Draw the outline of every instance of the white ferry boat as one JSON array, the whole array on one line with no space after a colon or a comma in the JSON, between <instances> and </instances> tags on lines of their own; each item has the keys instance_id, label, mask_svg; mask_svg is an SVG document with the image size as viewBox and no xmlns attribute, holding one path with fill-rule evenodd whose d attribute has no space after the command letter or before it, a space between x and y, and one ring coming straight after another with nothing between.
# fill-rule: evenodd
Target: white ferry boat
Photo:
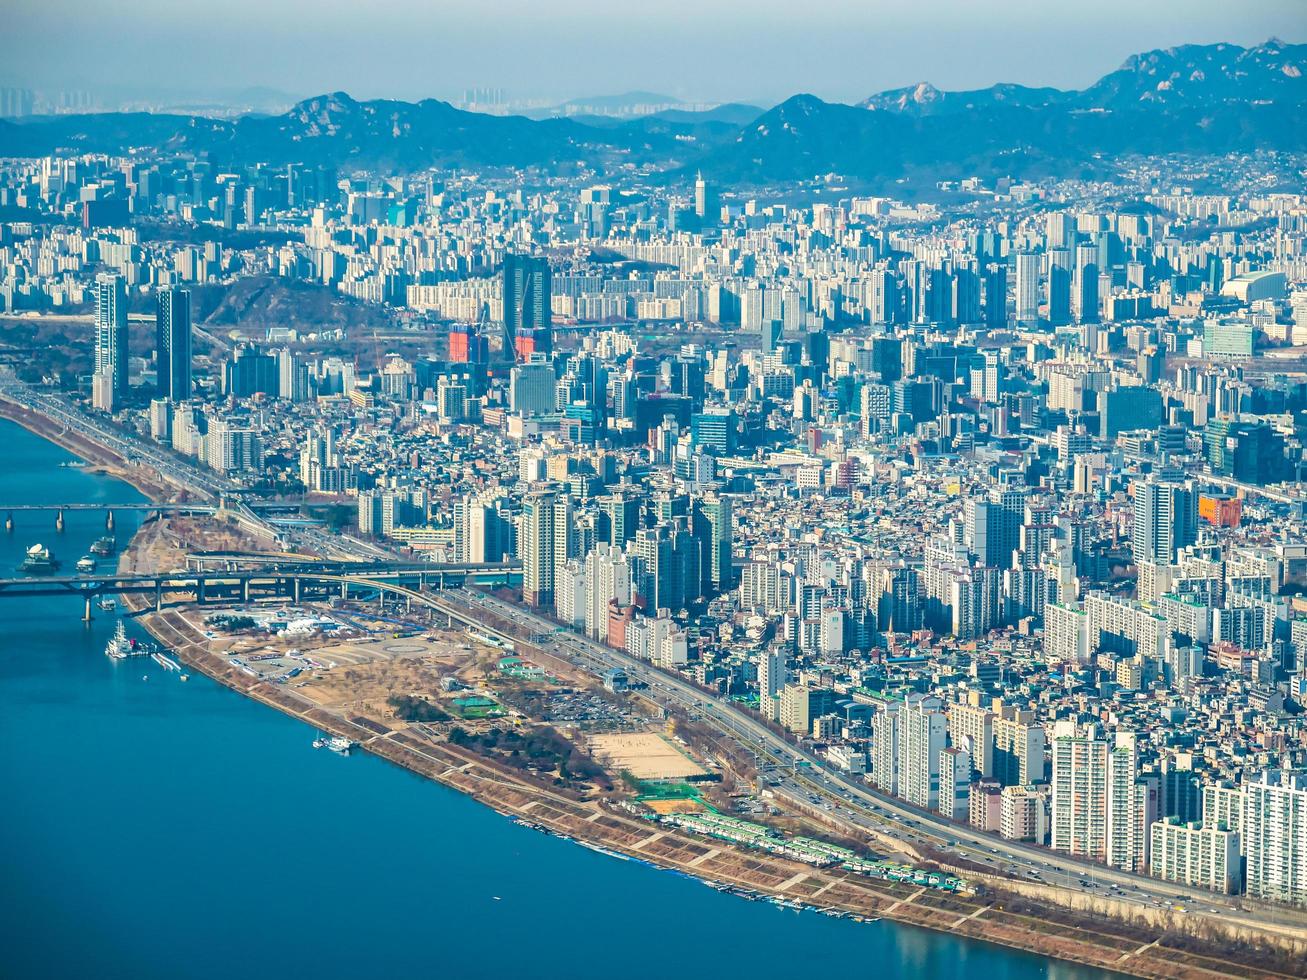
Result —
<instances>
[{"instance_id":1,"label":"white ferry boat","mask_svg":"<svg viewBox=\"0 0 1307 980\"><path fill-rule=\"evenodd\" d=\"M113 659L124 659L128 657L149 655L154 652L149 646L127 636L123 622L120 620L117 624L114 634L108 642L105 649L105 655Z\"/></svg>"}]
</instances>

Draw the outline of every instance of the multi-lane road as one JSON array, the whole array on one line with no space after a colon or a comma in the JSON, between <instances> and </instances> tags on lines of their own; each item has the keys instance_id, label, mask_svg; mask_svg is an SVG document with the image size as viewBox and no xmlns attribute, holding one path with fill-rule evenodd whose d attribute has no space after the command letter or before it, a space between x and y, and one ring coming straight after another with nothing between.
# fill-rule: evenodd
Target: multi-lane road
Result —
<instances>
[{"instance_id":1,"label":"multi-lane road","mask_svg":"<svg viewBox=\"0 0 1307 980\"><path fill-rule=\"evenodd\" d=\"M440 610L512 641L528 636L549 653L598 673L620 666L634 680L646 685L646 692L656 703L678 708L743 744L758 757L763 776L777 782L778 787L818 808L844 827L899 839L909 846L925 847L993 869L994 874L1078 889L1122 901L1158 907L1179 907L1190 913L1230 916L1235 909L1213 893L1113 869L1047 849L977 831L873 790L862 780L832 768L805 747L782 736L722 698L675 675L571 631L526 610L475 590L460 589L438 594L435 605ZM478 610L513 624L520 632L516 635L488 626Z\"/></svg>"},{"instance_id":2,"label":"multi-lane road","mask_svg":"<svg viewBox=\"0 0 1307 980\"><path fill-rule=\"evenodd\" d=\"M334 534L312 526L289 528L276 526L256 514L240 501L245 489L221 474L190 464L155 445L89 414L59 396L41 391L18 380L9 368L0 366L0 398L17 404L112 452L129 463L147 466L157 472L162 479L191 495L207 501L225 499L244 525L271 538L305 547L325 557L365 560L389 559L395 556L382 548L343 534Z\"/></svg>"}]
</instances>

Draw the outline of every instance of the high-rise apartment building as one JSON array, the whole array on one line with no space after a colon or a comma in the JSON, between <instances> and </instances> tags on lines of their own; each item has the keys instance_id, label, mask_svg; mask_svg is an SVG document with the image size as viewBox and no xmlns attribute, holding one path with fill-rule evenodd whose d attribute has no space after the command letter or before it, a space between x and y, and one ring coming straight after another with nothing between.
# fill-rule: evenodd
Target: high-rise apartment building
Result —
<instances>
[{"instance_id":1,"label":"high-rise apartment building","mask_svg":"<svg viewBox=\"0 0 1307 980\"><path fill-rule=\"evenodd\" d=\"M1039 280L1040 256L1033 253L1017 253L1016 258L1016 293L1015 316L1017 321L1029 323L1037 321L1039 317Z\"/></svg>"},{"instance_id":2,"label":"high-rise apartment building","mask_svg":"<svg viewBox=\"0 0 1307 980\"><path fill-rule=\"evenodd\" d=\"M1052 820L1051 845L1053 849L1097 861L1105 860L1107 853L1108 797L1108 743L1102 739L1062 730L1055 734L1052 744Z\"/></svg>"},{"instance_id":3,"label":"high-rise apartment building","mask_svg":"<svg viewBox=\"0 0 1307 980\"><path fill-rule=\"evenodd\" d=\"M1208 826L1199 822L1186 823L1174 817L1152 823L1150 830L1150 852L1148 873L1155 877L1193 887L1207 888L1226 894L1238 893L1240 883L1240 835L1224 826Z\"/></svg>"},{"instance_id":4,"label":"high-rise apartment building","mask_svg":"<svg viewBox=\"0 0 1307 980\"><path fill-rule=\"evenodd\" d=\"M939 782L938 809L942 816L952 819L967 820L969 812L969 794L973 764L970 753L964 748L950 747L942 750L939 761Z\"/></svg>"},{"instance_id":5,"label":"high-rise apartment building","mask_svg":"<svg viewBox=\"0 0 1307 980\"><path fill-rule=\"evenodd\" d=\"M1307 904L1307 772L1283 770L1264 771L1257 780L1244 785L1245 802L1242 825L1242 834L1246 856L1246 892L1250 897L1302 906Z\"/></svg>"},{"instance_id":6,"label":"high-rise apartment building","mask_svg":"<svg viewBox=\"0 0 1307 980\"><path fill-rule=\"evenodd\" d=\"M982 777L993 776L994 762L994 713L987 708L971 704L953 704L947 710L949 736L953 745L967 749L972 764Z\"/></svg>"},{"instance_id":7,"label":"high-rise apartment building","mask_svg":"<svg viewBox=\"0 0 1307 980\"><path fill-rule=\"evenodd\" d=\"M95 306L95 341L94 372L105 377L114 405L121 404L128 394L128 315L126 289L122 275L103 273L96 277L94 290Z\"/></svg>"},{"instance_id":8,"label":"high-rise apartment building","mask_svg":"<svg viewBox=\"0 0 1307 980\"><path fill-rule=\"evenodd\" d=\"M1043 780L1046 755L1046 738L1043 728L1033 720L1033 712L1006 709L993 720L994 751L993 756L993 775L1003 785L1026 785Z\"/></svg>"},{"instance_id":9,"label":"high-rise apartment building","mask_svg":"<svg viewBox=\"0 0 1307 980\"><path fill-rule=\"evenodd\" d=\"M1154 479L1148 479L1134 483L1134 517L1131 541L1132 553L1136 563L1147 562L1170 564L1175 558L1177 550L1195 541L1198 521L1197 504L1198 493L1190 483L1183 484Z\"/></svg>"},{"instance_id":10,"label":"high-rise apartment building","mask_svg":"<svg viewBox=\"0 0 1307 980\"><path fill-rule=\"evenodd\" d=\"M872 720L873 745L872 766L872 781L879 790L891 795L899 795L899 759L901 702L887 701L882 703Z\"/></svg>"},{"instance_id":11,"label":"high-rise apartment building","mask_svg":"<svg viewBox=\"0 0 1307 980\"><path fill-rule=\"evenodd\" d=\"M914 805L933 810L939 809L940 781L940 757L946 746L947 722L942 703L937 697L915 693L909 695L900 714L898 729L898 795Z\"/></svg>"},{"instance_id":12,"label":"high-rise apartment building","mask_svg":"<svg viewBox=\"0 0 1307 980\"><path fill-rule=\"evenodd\" d=\"M554 522L558 494L548 489L529 493L523 499L518 536L519 554L523 567L523 599L530 606L552 606L554 599L555 549L556 536Z\"/></svg>"}]
</instances>

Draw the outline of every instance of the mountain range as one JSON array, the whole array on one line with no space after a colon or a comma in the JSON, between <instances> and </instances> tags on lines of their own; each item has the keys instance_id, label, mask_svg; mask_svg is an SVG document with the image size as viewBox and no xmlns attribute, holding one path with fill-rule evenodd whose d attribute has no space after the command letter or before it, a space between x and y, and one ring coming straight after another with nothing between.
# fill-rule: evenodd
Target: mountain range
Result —
<instances>
[{"instance_id":1,"label":"mountain range","mask_svg":"<svg viewBox=\"0 0 1307 980\"><path fill-rule=\"evenodd\" d=\"M721 183L762 184L836 174L860 182L967 175L1025 177L1100 173L1106 159L1136 154L1185 153L1208 155L1259 150L1307 151L1307 45L1272 40L1248 49L1234 44L1190 45L1138 54L1088 88L1075 92L1002 83L979 91L944 92L927 83L881 92L853 106L799 94L766 111L734 104L703 112L674 108L629 120L584 115L540 119L463 111L441 101L355 100L340 92L304 100L283 114L217 119L186 115L111 113L0 120L0 156L39 156L61 151L119 153L135 147L164 152L206 154L220 164L299 162L362 169L420 170L429 166L587 168L603 171L630 164L677 179L693 168Z\"/></svg>"}]
</instances>

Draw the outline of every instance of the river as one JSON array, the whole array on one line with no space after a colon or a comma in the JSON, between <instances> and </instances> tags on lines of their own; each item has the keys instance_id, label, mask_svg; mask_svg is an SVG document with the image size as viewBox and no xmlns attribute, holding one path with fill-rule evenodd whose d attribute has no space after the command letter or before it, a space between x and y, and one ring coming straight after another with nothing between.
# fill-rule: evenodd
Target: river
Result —
<instances>
[{"instance_id":1,"label":"river","mask_svg":"<svg viewBox=\"0 0 1307 980\"><path fill-rule=\"evenodd\" d=\"M101 653L113 626L112 613L81 623L81 602L73 597L0 601L0 975L9 978L225 978L412 976L659 979L675 975L897 977L1084 980L1104 973L889 922L862 925L725 896L687 878L608 857L514 824L469 798L362 753L346 758L312 749L310 729L194 673L186 683L147 660L111 661ZM0 421L7 465L0 474L0 503L140 501L141 495L124 483L60 464L74 457L8 421ZM14 534L0 533L0 577L12 576L26 546L45 542L67 570L104 531L102 513L69 513L65 533L55 534L53 514L17 514ZM117 513L118 539L126 541L137 518Z\"/></svg>"}]
</instances>

